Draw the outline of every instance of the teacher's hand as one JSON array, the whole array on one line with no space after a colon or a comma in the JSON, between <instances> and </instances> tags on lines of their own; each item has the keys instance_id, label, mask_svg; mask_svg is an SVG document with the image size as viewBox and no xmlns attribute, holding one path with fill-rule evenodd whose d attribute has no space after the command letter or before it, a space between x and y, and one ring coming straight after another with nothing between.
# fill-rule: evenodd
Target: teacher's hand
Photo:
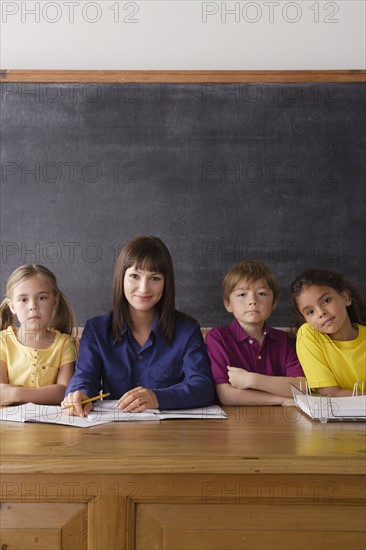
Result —
<instances>
[{"instance_id":1,"label":"teacher's hand","mask_svg":"<svg viewBox=\"0 0 366 550\"><path fill-rule=\"evenodd\" d=\"M118 408L128 412L141 412L148 408L156 409L159 408L159 404L157 398L155 394L152 390L139 386L125 393L119 400L117 404Z\"/></svg>"},{"instance_id":2,"label":"teacher's hand","mask_svg":"<svg viewBox=\"0 0 366 550\"><path fill-rule=\"evenodd\" d=\"M83 401L89 398L86 394L80 391L70 392L62 402L61 407L67 414L82 417L87 415L91 411L93 407L93 403L87 403L83 405L79 404Z\"/></svg>"}]
</instances>

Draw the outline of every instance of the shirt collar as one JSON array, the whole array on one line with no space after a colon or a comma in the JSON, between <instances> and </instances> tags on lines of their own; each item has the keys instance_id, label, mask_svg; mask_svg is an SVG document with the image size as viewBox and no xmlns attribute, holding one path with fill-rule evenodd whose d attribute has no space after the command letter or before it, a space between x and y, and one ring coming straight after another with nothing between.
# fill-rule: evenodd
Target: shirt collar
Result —
<instances>
[{"instance_id":1,"label":"shirt collar","mask_svg":"<svg viewBox=\"0 0 366 550\"><path fill-rule=\"evenodd\" d=\"M244 341L251 338L242 327L238 321L235 318L229 326L231 331L234 335L236 341L239 342ZM265 337L269 337L271 339L276 340L276 334L273 328L265 324L264 327L264 333Z\"/></svg>"},{"instance_id":2,"label":"shirt collar","mask_svg":"<svg viewBox=\"0 0 366 550\"><path fill-rule=\"evenodd\" d=\"M157 316L155 316L154 319L150 334L153 333L155 337L159 337L158 320ZM127 333L133 337L132 333L131 328L127 322L125 321L121 329L121 336L124 337L126 333ZM114 345L117 341L118 340L114 340Z\"/></svg>"}]
</instances>

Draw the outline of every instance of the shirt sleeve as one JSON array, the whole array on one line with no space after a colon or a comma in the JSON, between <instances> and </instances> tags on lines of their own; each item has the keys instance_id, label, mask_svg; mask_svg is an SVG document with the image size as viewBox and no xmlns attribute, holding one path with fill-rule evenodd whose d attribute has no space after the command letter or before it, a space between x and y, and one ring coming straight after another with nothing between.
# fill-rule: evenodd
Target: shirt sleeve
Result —
<instances>
[{"instance_id":1,"label":"shirt sleeve","mask_svg":"<svg viewBox=\"0 0 366 550\"><path fill-rule=\"evenodd\" d=\"M229 383L227 367L230 363L228 355L220 332L216 329L212 329L206 336L206 344L211 366L211 370L214 383L217 384Z\"/></svg>"},{"instance_id":2,"label":"shirt sleeve","mask_svg":"<svg viewBox=\"0 0 366 550\"><path fill-rule=\"evenodd\" d=\"M77 358L77 354L76 345L74 340L71 336L65 335L65 337L62 348L62 351L60 363L60 367L67 364L74 362Z\"/></svg>"},{"instance_id":3,"label":"shirt sleeve","mask_svg":"<svg viewBox=\"0 0 366 550\"><path fill-rule=\"evenodd\" d=\"M187 341L182 359L182 366L183 380L175 385L165 388L156 389L152 388L158 400L160 409L172 409L202 407L211 405L214 401L214 389L211 377L208 356L199 325L196 323L192 324L187 322L185 325L187 332Z\"/></svg>"},{"instance_id":4,"label":"shirt sleeve","mask_svg":"<svg viewBox=\"0 0 366 550\"><path fill-rule=\"evenodd\" d=\"M101 381L102 361L94 333L89 321L85 325L80 343L79 355L76 366L76 370L66 390L65 394L66 396L71 392L80 391L91 397L98 395L101 389Z\"/></svg>"},{"instance_id":5,"label":"shirt sleeve","mask_svg":"<svg viewBox=\"0 0 366 550\"><path fill-rule=\"evenodd\" d=\"M295 342L290 339L289 335L286 332L287 346L286 363L284 366L285 376L290 377L303 377L305 376L301 365L297 355L296 350Z\"/></svg>"},{"instance_id":6,"label":"shirt sleeve","mask_svg":"<svg viewBox=\"0 0 366 550\"><path fill-rule=\"evenodd\" d=\"M0 337L0 360L6 364L7 364L6 344L6 337L1 334ZM5 331L4 332L5 334Z\"/></svg>"},{"instance_id":7,"label":"shirt sleeve","mask_svg":"<svg viewBox=\"0 0 366 550\"><path fill-rule=\"evenodd\" d=\"M308 324L304 324L299 328L297 335L296 346L297 354L303 369L310 388L319 388L339 385L332 372L323 349L323 335L311 328Z\"/></svg>"}]
</instances>

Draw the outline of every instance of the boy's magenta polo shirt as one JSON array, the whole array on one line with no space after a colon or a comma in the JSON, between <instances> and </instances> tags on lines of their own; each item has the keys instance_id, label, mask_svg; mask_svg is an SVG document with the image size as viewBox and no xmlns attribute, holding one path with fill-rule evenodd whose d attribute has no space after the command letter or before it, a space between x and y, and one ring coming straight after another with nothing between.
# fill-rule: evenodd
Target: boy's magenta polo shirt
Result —
<instances>
[{"instance_id":1,"label":"boy's magenta polo shirt","mask_svg":"<svg viewBox=\"0 0 366 550\"><path fill-rule=\"evenodd\" d=\"M264 328L264 337L261 347L255 338L249 336L235 318L231 324L215 328L209 331L206 336L206 344L211 363L212 376L215 384L229 383L227 371L227 366L242 368L248 371L271 376L303 377L304 374L296 354L295 342L291 340L287 332L266 326Z\"/></svg>"}]
</instances>

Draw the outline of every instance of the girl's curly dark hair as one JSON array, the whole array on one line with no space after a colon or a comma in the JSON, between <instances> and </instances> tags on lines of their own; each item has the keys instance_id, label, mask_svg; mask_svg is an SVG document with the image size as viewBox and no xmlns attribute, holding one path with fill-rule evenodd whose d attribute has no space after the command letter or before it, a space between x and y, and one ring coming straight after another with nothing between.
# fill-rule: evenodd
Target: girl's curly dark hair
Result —
<instances>
[{"instance_id":1,"label":"girl's curly dark hair","mask_svg":"<svg viewBox=\"0 0 366 550\"><path fill-rule=\"evenodd\" d=\"M292 324L295 330L299 328L305 321L298 309L297 300L303 289L312 285L325 286L330 287L340 294L345 291L349 293L352 303L347 308L348 314L352 323L356 323L366 325L366 296L353 283L349 281L340 273L324 269L313 268L315 269L309 269L300 274L291 284L289 300L294 315Z\"/></svg>"}]
</instances>

